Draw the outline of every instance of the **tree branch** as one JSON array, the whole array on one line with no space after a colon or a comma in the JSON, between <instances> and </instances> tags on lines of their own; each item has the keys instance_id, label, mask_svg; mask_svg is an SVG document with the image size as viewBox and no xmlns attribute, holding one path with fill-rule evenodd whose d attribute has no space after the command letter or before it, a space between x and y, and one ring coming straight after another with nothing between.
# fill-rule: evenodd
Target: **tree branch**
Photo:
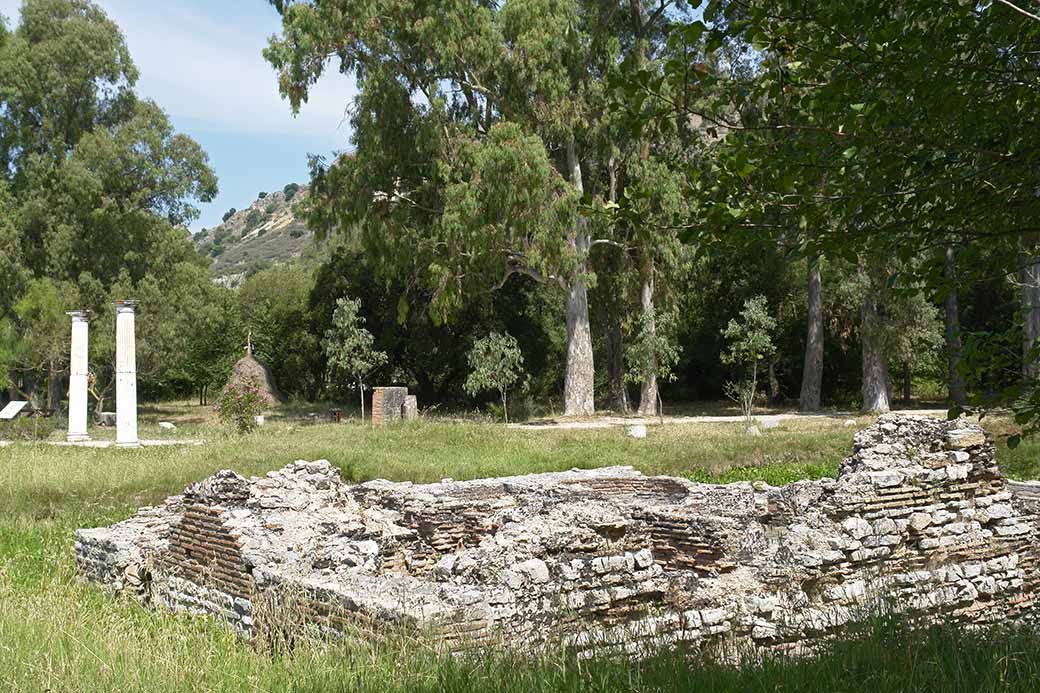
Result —
<instances>
[{"instance_id":1,"label":"tree branch","mask_svg":"<svg viewBox=\"0 0 1040 693\"><path fill-rule=\"evenodd\" d=\"M1040 21L1040 16L1031 13L1015 5L1008 0L996 0L1000 3L1029 18L1035 21Z\"/></svg>"}]
</instances>

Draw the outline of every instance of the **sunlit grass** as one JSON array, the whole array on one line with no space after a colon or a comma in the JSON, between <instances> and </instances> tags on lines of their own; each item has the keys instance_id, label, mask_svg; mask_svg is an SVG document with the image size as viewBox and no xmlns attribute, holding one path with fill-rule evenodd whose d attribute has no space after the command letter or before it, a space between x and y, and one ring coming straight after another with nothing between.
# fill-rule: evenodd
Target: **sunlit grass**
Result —
<instances>
[{"instance_id":1,"label":"sunlit grass","mask_svg":"<svg viewBox=\"0 0 1040 693\"><path fill-rule=\"evenodd\" d=\"M650 474L678 475L701 481L763 480L774 484L833 475L850 448L854 431L839 418L789 422L760 436L746 436L740 423L652 427L647 440L628 439L620 429L572 431L525 431L489 424L427 420L379 429L357 423L301 425L304 408L290 411L252 435L230 438L198 407L145 408L141 424L142 435L208 439L206 446L129 450L56 447L42 443L20 443L0 450L0 690L207 690L451 690L688 690L753 691L1026 690L1040 674L1036 654L1040 639L1026 630L968 635L952 628L912 633L899 624L880 622L812 660L764 659L735 668L707 663L684 651L668 651L641 663L612 659L579 662L562 650L531 657L490 650L472 658L449 658L422 641L387 637L303 644L290 655L266 655L213 620L152 612L129 599L114 599L76 578L72 542L75 527L107 524L125 517L141 505L156 502L223 467L248 475L261 474L297 459L329 459L353 482L379 477L420 482L627 464ZM1036 469L1038 446L1028 441L1016 451L1000 448L1000 462L1022 476ZM159 433L157 420L173 420L179 427L174 433ZM1001 437L1011 430L1006 422L995 420L991 426Z\"/></svg>"}]
</instances>

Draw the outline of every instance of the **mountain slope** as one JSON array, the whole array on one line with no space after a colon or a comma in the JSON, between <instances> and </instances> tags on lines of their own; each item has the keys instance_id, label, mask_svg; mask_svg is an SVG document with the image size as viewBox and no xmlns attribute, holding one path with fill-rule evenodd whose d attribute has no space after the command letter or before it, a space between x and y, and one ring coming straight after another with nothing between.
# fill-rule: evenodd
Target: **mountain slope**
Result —
<instances>
[{"instance_id":1,"label":"mountain slope","mask_svg":"<svg viewBox=\"0 0 1040 693\"><path fill-rule=\"evenodd\" d=\"M237 286L246 277L273 264L289 261L300 256L313 244L314 236L297 212L299 205L307 199L307 186L290 184L282 190L263 194L245 209L235 211L221 225L201 232L193 238L197 252L211 259L211 270L219 282L227 286Z\"/></svg>"}]
</instances>

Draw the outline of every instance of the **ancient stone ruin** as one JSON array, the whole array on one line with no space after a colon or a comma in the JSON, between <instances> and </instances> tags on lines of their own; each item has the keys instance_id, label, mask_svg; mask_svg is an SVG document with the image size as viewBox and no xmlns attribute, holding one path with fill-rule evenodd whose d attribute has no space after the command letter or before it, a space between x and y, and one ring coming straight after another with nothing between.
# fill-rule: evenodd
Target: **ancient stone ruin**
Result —
<instances>
[{"instance_id":1,"label":"ancient stone ruin","mask_svg":"<svg viewBox=\"0 0 1040 693\"><path fill-rule=\"evenodd\" d=\"M413 420L418 418L418 405L416 396L409 395L407 387L378 387L373 390L372 405L372 424L377 425L382 425L403 420Z\"/></svg>"},{"instance_id":2,"label":"ancient stone ruin","mask_svg":"<svg viewBox=\"0 0 1040 693\"><path fill-rule=\"evenodd\" d=\"M297 462L264 477L247 480L226 470L112 527L78 530L75 550L82 575L115 589L131 592L153 605L218 615L247 633L259 626L261 599L292 594L301 619L338 632L357 625L414 627L453 651L493 642L530 647L561 640L583 651L615 646L633 650L669 642L729 642L776 650L803 648L880 608L949 621L980 623L1032 617L1035 613L1037 501L1011 490L995 464L993 445L977 425L915 417L886 417L857 435L853 454L842 463L837 479L798 482L778 489L763 483L701 484L677 478L647 477L627 467L419 485L378 480L350 486L328 462Z\"/></svg>"}]
</instances>

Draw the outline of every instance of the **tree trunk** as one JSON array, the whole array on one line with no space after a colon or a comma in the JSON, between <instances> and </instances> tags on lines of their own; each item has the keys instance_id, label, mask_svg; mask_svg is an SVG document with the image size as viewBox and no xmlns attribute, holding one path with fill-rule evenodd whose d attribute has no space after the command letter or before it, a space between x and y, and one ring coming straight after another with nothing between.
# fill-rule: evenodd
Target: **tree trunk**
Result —
<instances>
[{"instance_id":1,"label":"tree trunk","mask_svg":"<svg viewBox=\"0 0 1040 693\"><path fill-rule=\"evenodd\" d=\"M646 374L642 383L638 413L643 416L654 416L658 414L658 383L657 374L658 362L656 353L648 353L649 363L645 365ZM644 318L643 327L653 336L656 331L653 297L654 289L653 270L652 263L647 280L642 284L641 301Z\"/></svg>"},{"instance_id":2,"label":"tree trunk","mask_svg":"<svg viewBox=\"0 0 1040 693\"><path fill-rule=\"evenodd\" d=\"M776 369L777 357L775 353L770 355L768 364L769 392L769 403L774 406L780 403L781 399L780 387L780 383L776 374Z\"/></svg>"},{"instance_id":3,"label":"tree trunk","mask_svg":"<svg viewBox=\"0 0 1040 693\"><path fill-rule=\"evenodd\" d=\"M863 300L861 316L862 368L862 409L867 412L890 412L891 386L885 357L881 349L878 325L879 318L875 298L868 294Z\"/></svg>"},{"instance_id":4,"label":"tree trunk","mask_svg":"<svg viewBox=\"0 0 1040 693\"><path fill-rule=\"evenodd\" d=\"M579 216L570 242L573 250L579 258L579 266L567 290L566 309L566 318L568 334L564 400L564 416L591 416L595 413L594 394L594 364L585 274L587 257L591 242L585 218ZM583 194L581 167L576 151L575 143L572 138L567 145L567 158L572 183L579 194Z\"/></svg>"},{"instance_id":5,"label":"tree trunk","mask_svg":"<svg viewBox=\"0 0 1040 693\"><path fill-rule=\"evenodd\" d=\"M55 359L51 358L48 365L47 390L47 409L51 411L56 411L59 407L61 399L60 390L60 377Z\"/></svg>"},{"instance_id":6,"label":"tree trunk","mask_svg":"<svg viewBox=\"0 0 1040 693\"><path fill-rule=\"evenodd\" d=\"M584 279L578 279L572 285L568 293L566 305L566 317L568 334L565 385L565 416L591 416L594 412L594 365L588 309L587 293Z\"/></svg>"},{"instance_id":7,"label":"tree trunk","mask_svg":"<svg viewBox=\"0 0 1040 693\"><path fill-rule=\"evenodd\" d=\"M1035 358L1033 350L1040 338L1040 258L1032 257L1029 264L1021 271L1021 296L1023 324L1023 353L1022 370L1023 378L1028 381L1035 380L1040 372L1040 359Z\"/></svg>"},{"instance_id":8,"label":"tree trunk","mask_svg":"<svg viewBox=\"0 0 1040 693\"><path fill-rule=\"evenodd\" d=\"M800 397L800 411L806 412L819 411L821 404L824 345L824 331L822 307L822 286L820 268L820 260L817 256L810 265L808 280L808 327L804 359L803 376Z\"/></svg>"},{"instance_id":9,"label":"tree trunk","mask_svg":"<svg viewBox=\"0 0 1040 693\"><path fill-rule=\"evenodd\" d=\"M620 311L622 303L616 299L610 303L601 301L598 305L605 328L605 345L610 396L610 409L621 414L629 414L630 405L625 377L624 348ZM616 202L617 190L617 160L612 153L608 160L608 198L611 203Z\"/></svg>"},{"instance_id":10,"label":"tree trunk","mask_svg":"<svg viewBox=\"0 0 1040 693\"><path fill-rule=\"evenodd\" d=\"M507 425L509 422L506 397L506 392L503 388L501 391L501 398L503 407L504 421Z\"/></svg>"},{"instance_id":11,"label":"tree trunk","mask_svg":"<svg viewBox=\"0 0 1040 693\"><path fill-rule=\"evenodd\" d=\"M904 403L909 404L911 401L911 369L909 361L902 364L903 398Z\"/></svg>"},{"instance_id":12,"label":"tree trunk","mask_svg":"<svg viewBox=\"0 0 1040 693\"><path fill-rule=\"evenodd\" d=\"M624 367L623 339L620 318L612 312L607 318L605 340L608 376L610 391L611 409L621 414L627 414L630 410Z\"/></svg>"},{"instance_id":13,"label":"tree trunk","mask_svg":"<svg viewBox=\"0 0 1040 693\"><path fill-rule=\"evenodd\" d=\"M944 300L945 320L945 337L948 360L948 392L950 400L956 404L961 405L967 402L966 386L960 363L962 346L959 317L959 305L956 278L956 260L953 247L948 246L945 251L945 273L948 284L948 292Z\"/></svg>"},{"instance_id":14,"label":"tree trunk","mask_svg":"<svg viewBox=\"0 0 1040 693\"><path fill-rule=\"evenodd\" d=\"M361 422L364 423L365 421L365 407L364 394L363 383L359 380L358 387L359 385L360 398L361 418Z\"/></svg>"}]
</instances>

